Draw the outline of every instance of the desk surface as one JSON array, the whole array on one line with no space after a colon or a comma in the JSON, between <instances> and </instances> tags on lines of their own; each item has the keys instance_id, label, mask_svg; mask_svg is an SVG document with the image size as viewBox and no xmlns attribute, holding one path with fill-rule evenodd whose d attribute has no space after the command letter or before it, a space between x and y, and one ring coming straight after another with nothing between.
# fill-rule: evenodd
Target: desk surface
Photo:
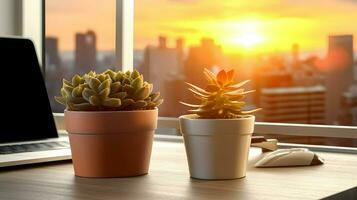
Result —
<instances>
[{"instance_id":1,"label":"desk surface","mask_svg":"<svg viewBox=\"0 0 357 200\"><path fill-rule=\"evenodd\" d=\"M183 143L155 142L152 154L151 168L149 174L145 176L130 178L92 179L75 177L73 173L72 164L68 162L46 164L2 170L0 172L0 199L34 199L38 200L47 199L126 199L206 199L304 199L318 199L357 185L357 155L332 153L319 153L326 161L325 165L308 167L286 168L254 168L252 165L261 154L259 149L252 148L250 154L249 165L246 178L227 181L207 181L190 179Z\"/></svg>"}]
</instances>

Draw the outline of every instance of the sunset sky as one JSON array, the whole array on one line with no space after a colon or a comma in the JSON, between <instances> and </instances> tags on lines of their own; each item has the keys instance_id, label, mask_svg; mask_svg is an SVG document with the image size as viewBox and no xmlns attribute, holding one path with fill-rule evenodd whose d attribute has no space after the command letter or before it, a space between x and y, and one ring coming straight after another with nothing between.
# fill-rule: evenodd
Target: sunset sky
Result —
<instances>
[{"instance_id":1,"label":"sunset sky","mask_svg":"<svg viewBox=\"0 0 357 200\"><path fill-rule=\"evenodd\" d=\"M149 44L156 45L156 39L158 35L166 35L173 46L174 38L181 37L185 38L187 46L198 44L202 37L207 37L215 39L216 43L221 44L225 52L233 53L240 51L262 52L278 50L282 51L289 50L293 43L298 43L303 50L325 50L327 45L326 41L329 34L354 34L357 38L357 26L355 22L357 18L357 1L351 0L261 0L254 1L249 0L139 0L135 0L135 14L134 47L140 50ZM59 37L61 50L74 50L74 32L84 32L88 29L92 29L97 33L98 41L98 49L103 50L114 50L115 26L115 0L48 0L46 4L46 35Z\"/></svg>"}]
</instances>

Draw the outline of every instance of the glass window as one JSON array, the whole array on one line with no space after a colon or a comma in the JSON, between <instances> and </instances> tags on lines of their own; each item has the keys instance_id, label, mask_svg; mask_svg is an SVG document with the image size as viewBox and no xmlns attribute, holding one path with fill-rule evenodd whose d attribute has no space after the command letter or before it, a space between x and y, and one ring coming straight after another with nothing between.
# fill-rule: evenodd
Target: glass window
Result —
<instances>
[{"instance_id":1,"label":"glass window","mask_svg":"<svg viewBox=\"0 0 357 200\"><path fill-rule=\"evenodd\" d=\"M46 2L46 20L46 37L45 41L46 55L46 82L53 112L63 112L63 106L55 102L53 97L58 94L62 85L62 78L69 78L76 74L82 74L90 70L94 70L100 72L108 68L114 68L115 62L115 0L108 0L104 1L96 0L51 0Z\"/></svg>"},{"instance_id":2,"label":"glass window","mask_svg":"<svg viewBox=\"0 0 357 200\"><path fill-rule=\"evenodd\" d=\"M357 34L357 26L352 26L349 19L357 19L357 3L350 1L323 0L313 1L246 1L227 0L222 1L208 0L135 0L134 55L134 66L141 71L148 80L154 83L155 89L161 92L165 100L164 104L160 107L160 116L176 117L186 112L186 108L177 101L195 102L184 83L186 81L202 87L205 83L202 73L203 69L207 68L216 72L220 69L235 69L238 82L250 78L250 84L246 86L257 91L246 99L249 108L262 107L262 111L257 114L257 121L272 122L357 126L357 65L354 38ZM314 138L310 137L295 139L288 135L286 139L280 137L282 141L349 146L357 146L357 141L348 139Z\"/></svg>"}]
</instances>

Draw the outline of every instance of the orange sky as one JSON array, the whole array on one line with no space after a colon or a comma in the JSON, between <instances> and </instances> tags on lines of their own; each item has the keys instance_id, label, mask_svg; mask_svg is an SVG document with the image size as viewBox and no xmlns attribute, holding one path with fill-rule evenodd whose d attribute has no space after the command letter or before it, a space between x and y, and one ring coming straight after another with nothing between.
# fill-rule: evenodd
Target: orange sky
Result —
<instances>
[{"instance_id":1,"label":"orange sky","mask_svg":"<svg viewBox=\"0 0 357 200\"><path fill-rule=\"evenodd\" d=\"M188 46L199 43L201 37L210 37L215 39L217 43L221 44L225 52L234 52L242 50L255 52L280 50L284 51L290 49L293 43L299 43L302 49L309 50L326 50L326 37L330 34L354 34L357 38L357 27L354 23L357 19L357 2L352 0L269 0L219 0L135 0L135 39L134 44L135 48L143 48L148 44L156 44L157 35L166 35L172 43L176 37L184 37ZM46 2L46 26L47 35L60 37L60 49L65 50L70 50L74 48L74 33L80 31L82 32L92 28L98 35L98 47L101 51L114 49L115 15L115 0L51 0Z\"/></svg>"}]
</instances>

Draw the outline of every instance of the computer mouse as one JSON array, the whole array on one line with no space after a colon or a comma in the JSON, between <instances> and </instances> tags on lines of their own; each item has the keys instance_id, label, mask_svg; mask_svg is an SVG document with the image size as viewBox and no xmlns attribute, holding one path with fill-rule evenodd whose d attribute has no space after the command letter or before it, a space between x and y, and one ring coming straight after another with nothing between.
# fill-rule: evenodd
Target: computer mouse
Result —
<instances>
[{"instance_id":1,"label":"computer mouse","mask_svg":"<svg viewBox=\"0 0 357 200\"><path fill-rule=\"evenodd\" d=\"M293 148L289 149L280 149L273 152L267 154L255 164L255 167L278 167L299 166L304 166L319 165L324 163L323 159L313 152L305 148Z\"/></svg>"}]
</instances>

